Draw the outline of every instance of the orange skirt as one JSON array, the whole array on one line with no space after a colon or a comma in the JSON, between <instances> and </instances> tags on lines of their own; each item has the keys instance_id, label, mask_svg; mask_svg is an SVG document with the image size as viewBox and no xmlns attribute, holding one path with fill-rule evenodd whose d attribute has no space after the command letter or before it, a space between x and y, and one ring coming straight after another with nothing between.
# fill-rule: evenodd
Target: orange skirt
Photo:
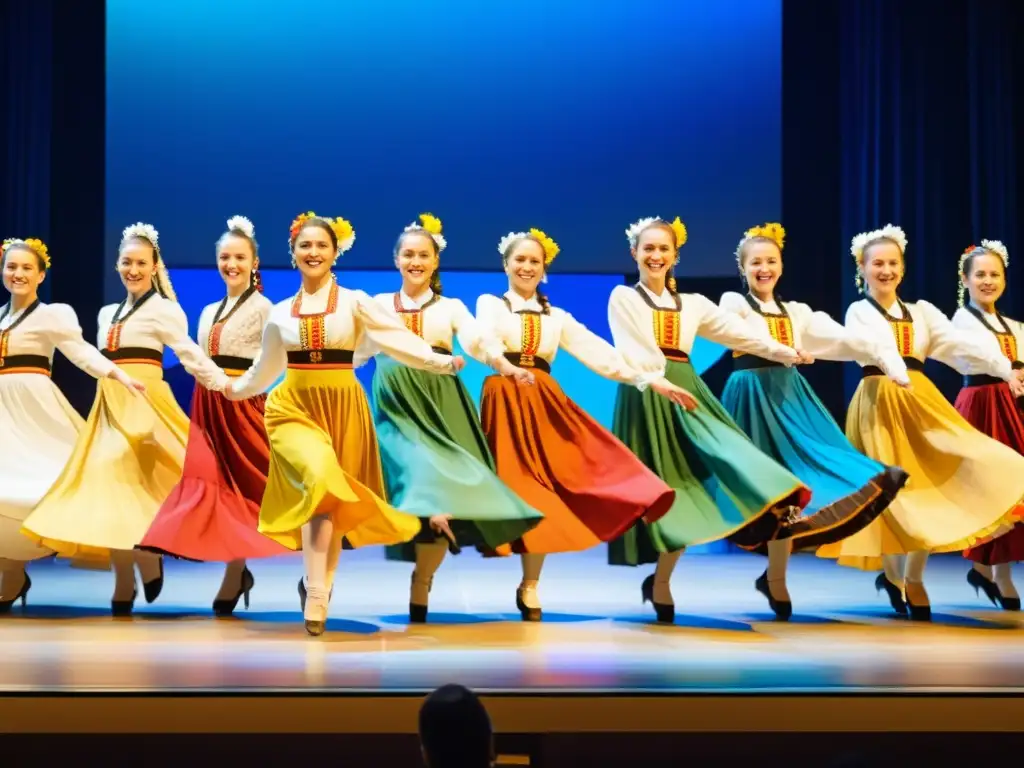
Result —
<instances>
[{"instance_id":1,"label":"orange skirt","mask_svg":"<svg viewBox=\"0 0 1024 768\"><path fill-rule=\"evenodd\" d=\"M501 375L485 378L481 402L481 421L501 479L529 505L541 512L545 519L515 542L498 548L497 554L524 553L549 553L584 550L622 535L641 519L651 523L667 513L676 493L642 463L628 448L566 396L554 379L548 374L534 368L535 384L523 385Z\"/></svg>"}]
</instances>

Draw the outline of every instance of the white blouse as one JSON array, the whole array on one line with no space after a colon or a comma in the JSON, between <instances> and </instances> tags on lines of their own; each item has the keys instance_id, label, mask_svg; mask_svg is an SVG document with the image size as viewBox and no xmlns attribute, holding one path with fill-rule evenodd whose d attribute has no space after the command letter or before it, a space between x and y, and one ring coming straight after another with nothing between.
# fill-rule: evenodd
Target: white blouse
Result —
<instances>
[{"instance_id":1,"label":"white blouse","mask_svg":"<svg viewBox=\"0 0 1024 768\"><path fill-rule=\"evenodd\" d=\"M1005 330L999 319L994 313L982 312L983 322L966 308L960 307L953 316L952 323L954 327L970 337L975 344L985 349L989 354L1002 356L1011 361L1011 368L1023 366L1020 360L1024 359L1024 323L1002 316L1003 320L1008 328L1015 344L1015 360L1011 360L996 334L1004 334ZM974 375L986 372L976 368L965 361L964 368L960 371L965 375Z\"/></svg>"},{"instance_id":2,"label":"white blouse","mask_svg":"<svg viewBox=\"0 0 1024 768\"><path fill-rule=\"evenodd\" d=\"M792 335L789 345L819 359L840 362L857 361L864 365L875 365L906 381L906 365L892 344L883 343L867 334L855 332L839 323L826 313L812 310L806 303L773 300L765 303L755 296L750 296L764 314L781 316L783 307L789 319ZM720 298L721 309L737 314L745 322L752 332L773 339L768 325L769 320L750 305L747 297L735 292L727 292Z\"/></svg>"},{"instance_id":3,"label":"white blouse","mask_svg":"<svg viewBox=\"0 0 1024 768\"><path fill-rule=\"evenodd\" d=\"M203 351L189 336L187 316L179 304L155 293L135 311L130 314L133 302L127 301L118 319L123 321L118 344L119 348L142 348L162 353L165 346L170 347L186 370L204 384L219 370ZM111 304L101 308L98 314L98 345L100 349L106 349L108 335L118 304Z\"/></svg>"},{"instance_id":4,"label":"white blouse","mask_svg":"<svg viewBox=\"0 0 1024 768\"><path fill-rule=\"evenodd\" d=\"M254 359L261 348L263 329L266 324L273 306L272 302L260 293L256 292L249 295L242 304L234 309L241 296L228 297L220 316L222 326L215 353L219 355L249 359ZM197 340L199 346L209 354L215 354L210 345L210 335L217 312L221 305L220 300L204 308L199 318Z\"/></svg>"},{"instance_id":5,"label":"white blouse","mask_svg":"<svg viewBox=\"0 0 1024 768\"><path fill-rule=\"evenodd\" d=\"M674 348L689 355L698 335L730 348L785 364L795 364L799 356L793 348L779 343L763 334L755 333L736 315L723 310L701 294L678 294L679 306L677 330L673 332ZM676 300L667 288L658 296L642 285L638 288L621 285L612 290L608 306L609 322L616 346L630 364L649 375L663 376L667 362L657 335L655 311L638 291L643 291L656 308L674 313L677 308Z\"/></svg>"},{"instance_id":6,"label":"white blouse","mask_svg":"<svg viewBox=\"0 0 1024 768\"><path fill-rule=\"evenodd\" d=\"M47 357L52 362L54 350L58 349L74 365L96 378L107 377L115 367L114 363L106 359L96 347L86 342L75 311L67 304L41 304L9 333L6 354L10 356L17 355L34 355ZM10 328L24 314L22 309L0 320L0 331ZM7 313L7 304L0 308L0 317Z\"/></svg>"},{"instance_id":7,"label":"white blouse","mask_svg":"<svg viewBox=\"0 0 1024 768\"><path fill-rule=\"evenodd\" d=\"M413 334L394 315L386 311L363 291L346 289L338 285L337 304L334 311L324 317L324 349L355 350L361 347L365 336L384 353L409 366L449 374L453 372L451 356L435 353L427 342ZM227 396L233 400L241 400L265 392L287 368L287 352L303 350L300 336L301 318L291 316L294 297L273 305L263 333L261 348L253 364L246 373L234 380ZM300 289L301 315L307 315L326 312L333 282L329 283L312 295ZM222 371L211 387L223 392L229 380Z\"/></svg>"},{"instance_id":8,"label":"white blouse","mask_svg":"<svg viewBox=\"0 0 1024 768\"><path fill-rule=\"evenodd\" d=\"M387 312L403 322L410 331L422 338L432 347L441 348L452 351L455 336L466 354L486 365L494 367L496 360L504 354L504 345L495 336L486 336L479 324L462 301L454 298L437 296L429 289L415 300L402 291L398 293L380 293L373 299ZM365 342L356 353L354 362L357 366L380 351L370 338L366 337Z\"/></svg>"},{"instance_id":9,"label":"white blouse","mask_svg":"<svg viewBox=\"0 0 1024 768\"><path fill-rule=\"evenodd\" d=\"M562 348L597 374L618 382L631 384L642 390L662 376L643 373L630 366L615 347L589 330L564 310L551 306L548 315L540 314L540 336L533 344L533 356L545 360L549 365L554 361L558 349ZM483 295L478 298L476 310L477 321L487 335L497 338L502 344L506 353L523 353L524 320L517 312L540 313L544 310L536 296L526 300L510 289L502 298L491 295Z\"/></svg>"},{"instance_id":10,"label":"white blouse","mask_svg":"<svg viewBox=\"0 0 1024 768\"><path fill-rule=\"evenodd\" d=\"M970 335L956 329L947 317L933 305L924 300L911 303L903 302L912 317L913 344L907 355L923 362L930 357L953 368L963 375L968 369L1009 381L1013 374L1009 360L1003 355L977 343ZM867 334L901 353L892 325L871 303L863 299L852 303L846 312L845 325L857 334ZM889 315L896 320L906 320L898 302L888 309Z\"/></svg>"}]
</instances>

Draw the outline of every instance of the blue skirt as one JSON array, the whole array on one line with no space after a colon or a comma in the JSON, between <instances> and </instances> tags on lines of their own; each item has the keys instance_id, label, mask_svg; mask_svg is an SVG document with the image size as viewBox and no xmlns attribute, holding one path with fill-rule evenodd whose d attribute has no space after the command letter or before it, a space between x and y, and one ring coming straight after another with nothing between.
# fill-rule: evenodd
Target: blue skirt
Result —
<instances>
[{"instance_id":1,"label":"blue skirt","mask_svg":"<svg viewBox=\"0 0 1024 768\"><path fill-rule=\"evenodd\" d=\"M824 515L831 522L811 535L793 539L801 550L812 549L847 538L865 528L889 506L909 477L901 468L886 466L856 451L798 370L779 365L732 372L720 400L737 423L760 449L785 467L813 491L811 503L804 509L804 515Z\"/></svg>"}]
</instances>

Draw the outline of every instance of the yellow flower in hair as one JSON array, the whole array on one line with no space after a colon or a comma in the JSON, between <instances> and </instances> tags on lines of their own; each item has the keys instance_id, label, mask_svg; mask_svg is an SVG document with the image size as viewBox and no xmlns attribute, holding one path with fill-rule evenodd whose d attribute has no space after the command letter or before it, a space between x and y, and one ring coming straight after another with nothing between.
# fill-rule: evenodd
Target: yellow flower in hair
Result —
<instances>
[{"instance_id":1,"label":"yellow flower in hair","mask_svg":"<svg viewBox=\"0 0 1024 768\"><path fill-rule=\"evenodd\" d=\"M440 235L442 232L442 223L440 219L429 213L424 213L419 216L423 229L431 235Z\"/></svg>"},{"instance_id":2,"label":"yellow flower in hair","mask_svg":"<svg viewBox=\"0 0 1024 768\"><path fill-rule=\"evenodd\" d=\"M531 228L529 234L540 242L545 252L545 265L549 265L559 253L560 249L556 242L542 231L536 228Z\"/></svg>"},{"instance_id":3,"label":"yellow flower in hair","mask_svg":"<svg viewBox=\"0 0 1024 768\"><path fill-rule=\"evenodd\" d=\"M767 223L750 229L745 232L745 238L763 237L773 241L781 251L783 248L786 231L780 223Z\"/></svg>"},{"instance_id":4,"label":"yellow flower in hair","mask_svg":"<svg viewBox=\"0 0 1024 768\"><path fill-rule=\"evenodd\" d=\"M675 235L677 247L682 247L687 240L688 236L687 229L678 215L670 225Z\"/></svg>"},{"instance_id":5,"label":"yellow flower in hair","mask_svg":"<svg viewBox=\"0 0 1024 768\"><path fill-rule=\"evenodd\" d=\"M343 245L354 240L354 228L350 222L339 216L333 219L327 219L336 235L339 243L340 250L348 250Z\"/></svg>"},{"instance_id":6,"label":"yellow flower in hair","mask_svg":"<svg viewBox=\"0 0 1024 768\"><path fill-rule=\"evenodd\" d=\"M43 262L47 271L51 266L51 262L47 247L40 239L34 238L23 240L16 238L11 238L3 241L2 247L0 247L0 253L3 253L10 245L22 245L30 249L38 255Z\"/></svg>"}]
</instances>

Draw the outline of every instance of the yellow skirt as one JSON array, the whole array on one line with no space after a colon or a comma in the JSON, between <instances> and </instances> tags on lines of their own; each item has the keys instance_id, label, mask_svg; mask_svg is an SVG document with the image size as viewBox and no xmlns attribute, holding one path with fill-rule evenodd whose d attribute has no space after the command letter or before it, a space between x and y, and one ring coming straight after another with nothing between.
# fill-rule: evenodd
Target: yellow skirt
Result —
<instances>
[{"instance_id":1,"label":"yellow skirt","mask_svg":"<svg viewBox=\"0 0 1024 768\"><path fill-rule=\"evenodd\" d=\"M371 414L364 391L351 370L312 369L289 369L282 383L268 397L265 410L265 423L270 445L269 476L260 511L259 531L295 551L302 548L301 528L316 515L327 514L333 521L336 540L343 537L350 547L397 544L411 540L422 530L419 518L395 510L386 501L379 449Z\"/></svg>"},{"instance_id":2,"label":"yellow skirt","mask_svg":"<svg viewBox=\"0 0 1024 768\"><path fill-rule=\"evenodd\" d=\"M125 373L146 384L146 392L137 394L109 378L99 379L94 404L61 476L24 522L21 533L63 556L100 564L109 561L110 550L131 550L142 540L163 501L180 479L190 423L164 380L162 367L149 364L124 364Z\"/></svg>"},{"instance_id":3,"label":"yellow skirt","mask_svg":"<svg viewBox=\"0 0 1024 768\"><path fill-rule=\"evenodd\" d=\"M976 543L1008 531L1024 508L1024 456L975 429L961 416L922 372L910 371L912 390L904 390L882 375L863 378L848 408L845 434L857 450L886 465L902 467L909 475L909 482L882 515L864 530L838 543L818 548L817 556L837 559L839 564L867 570L880 570L883 555L898 555L916 551L945 552L960 551Z\"/></svg>"}]
</instances>

